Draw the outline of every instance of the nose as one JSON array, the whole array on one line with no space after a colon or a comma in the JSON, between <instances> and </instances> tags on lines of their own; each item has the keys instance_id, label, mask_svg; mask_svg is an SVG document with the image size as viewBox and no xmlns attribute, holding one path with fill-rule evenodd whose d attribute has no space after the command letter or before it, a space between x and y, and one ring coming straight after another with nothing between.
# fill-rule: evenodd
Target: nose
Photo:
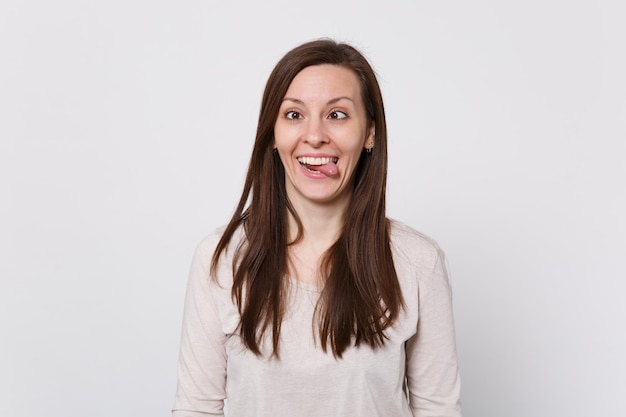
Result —
<instances>
[{"instance_id":1,"label":"nose","mask_svg":"<svg viewBox=\"0 0 626 417\"><path fill-rule=\"evenodd\" d=\"M328 142L329 140L324 128L322 120L310 119L306 127L306 132L304 132L304 140L308 143L314 147L318 147Z\"/></svg>"}]
</instances>

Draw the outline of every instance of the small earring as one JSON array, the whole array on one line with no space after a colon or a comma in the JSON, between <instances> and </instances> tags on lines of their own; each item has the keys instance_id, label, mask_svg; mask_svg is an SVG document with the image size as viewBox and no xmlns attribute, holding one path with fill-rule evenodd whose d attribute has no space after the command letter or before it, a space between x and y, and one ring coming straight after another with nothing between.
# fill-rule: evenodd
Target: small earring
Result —
<instances>
[{"instance_id":1,"label":"small earring","mask_svg":"<svg viewBox=\"0 0 626 417\"><path fill-rule=\"evenodd\" d=\"M366 153L371 154L373 147L369 147L371 148L366 148Z\"/></svg>"}]
</instances>

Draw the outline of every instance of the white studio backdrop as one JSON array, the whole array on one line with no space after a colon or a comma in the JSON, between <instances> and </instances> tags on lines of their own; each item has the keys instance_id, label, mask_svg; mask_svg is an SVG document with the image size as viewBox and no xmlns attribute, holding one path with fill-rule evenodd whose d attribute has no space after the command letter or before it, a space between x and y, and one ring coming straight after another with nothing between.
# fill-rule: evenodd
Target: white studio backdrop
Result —
<instances>
[{"instance_id":1,"label":"white studio backdrop","mask_svg":"<svg viewBox=\"0 0 626 417\"><path fill-rule=\"evenodd\" d=\"M5 1L0 4L0 361L0 415L93 417L168 416L173 400L182 304L191 253L201 237L228 220L239 196L251 148L263 85L277 59L297 44L323 36L351 42L369 57L378 73L385 98L390 136L389 214L436 238L447 253L453 286L465 417L581 417L623 414L621 398L626 394L626 306L622 299L626 291L626 53L625 5L619 1L394 1L298 2L130 1Z\"/></svg>"}]
</instances>

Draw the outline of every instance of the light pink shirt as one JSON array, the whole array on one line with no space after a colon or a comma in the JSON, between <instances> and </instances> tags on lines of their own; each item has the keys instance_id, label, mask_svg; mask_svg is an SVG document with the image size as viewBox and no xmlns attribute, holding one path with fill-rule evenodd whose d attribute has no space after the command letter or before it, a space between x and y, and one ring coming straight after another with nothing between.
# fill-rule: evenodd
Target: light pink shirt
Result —
<instances>
[{"instance_id":1,"label":"light pink shirt","mask_svg":"<svg viewBox=\"0 0 626 417\"><path fill-rule=\"evenodd\" d=\"M192 262L185 305L178 373L178 385L172 417L201 417L211 416L248 417L460 417L460 382L456 351L451 295L443 253L436 243L405 225L393 220L391 241L394 260L406 307L392 328L387 330L388 339L383 348L373 350L366 346L348 349L341 359L335 359L331 353L324 353L315 340L313 315L320 288L291 280L289 306L281 331L280 358L258 357L246 350L235 333L239 318L236 305L231 301L232 269L232 251L228 252L218 268L219 285L209 278L208 270L214 249L221 235L221 230L209 236L199 244ZM228 403L224 415L224 399Z\"/></svg>"}]
</instances>

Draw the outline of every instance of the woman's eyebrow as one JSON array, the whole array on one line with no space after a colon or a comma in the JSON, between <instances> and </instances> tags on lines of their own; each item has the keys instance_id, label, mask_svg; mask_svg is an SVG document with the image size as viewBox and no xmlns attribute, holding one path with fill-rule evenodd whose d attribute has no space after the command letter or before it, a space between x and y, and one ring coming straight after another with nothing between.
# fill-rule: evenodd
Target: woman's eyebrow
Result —
<instances>
[{"instance_id":1,"label":"woman's eyebrow","mask_svg":"<svg viewBox=\"0 0 626 417\"><path fill-rule=\"evenodd\" d=\"M341 96L332 99L327 102L327 104L334 104L342 100L348 100L352 102L354 102L355 101L351 98L347 96ZM303 106L304 102L301 100L296 98L286 97L281 101L285 102L286 101L290 101L298 104L302 104Z\"/></svg>"},{"instance_id":2,"label":"woman's eyebrow","mask_svg":"<svg viewBox=\"0 0 626 417\"><path fill-rule=\"evenodd\" d=\"M287 97L283 98L282 102L289 101L299 104L304 104L303 101L295 98L294 98Z\"/></svg>"},{"instance_id":3,"label":"woman's eyebrow","mask_svg":"<svg viewBox=\"0 0 626 417\"><path fill-rule=\"evenodd\" d=\"M342 96L329 100L327 104L334 104L342 100L348 100L354 103L354 101L352 98L345 96Z\"/></svg>"}]
</instances>

